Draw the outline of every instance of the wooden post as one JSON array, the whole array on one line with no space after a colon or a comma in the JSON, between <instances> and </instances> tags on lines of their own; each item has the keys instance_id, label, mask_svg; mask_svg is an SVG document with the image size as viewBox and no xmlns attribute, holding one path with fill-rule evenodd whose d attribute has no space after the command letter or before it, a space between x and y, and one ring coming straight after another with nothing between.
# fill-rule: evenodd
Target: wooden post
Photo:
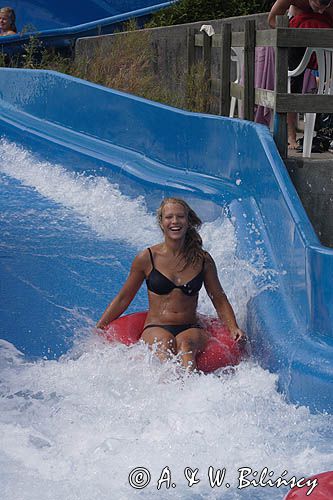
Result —
<instances>
[{"instance_id":1,"label":"wooden post","mask_svg":"<svg viewBox=\"0 0 333 500\"><path fill-rule=\"evenodd\" d=\"M244 98L243 107L244 119L253 121L254 117L255 93L254 82L255 84L255 47L256 43L255 20L247 20L245 23L245 33L244 56Z\"/></svg>"},{"instance_id":2,"label":"wooden post","mask_svg":"<svg viewBox=\"0 0 333 500\"><path fill-rule=\"evenodd\" d=\"M210 111L211 91L211 57L212 37L208 36L205 31L203 34L203 46L202 55L204 67L204 81L207 83L206 87L207 91L207 95L204 96L204 108L207 113Z\"/></svg>"},{"instance_id":3,"label":"wooden post","mask_svg":"<svg viewBox=\"0 0 333 500\"><path fill-rule=\"evenodd\" d=\"M211 75L211 55L212 37L208 36L206 32L203 32L203 49L202 53L203 61L205 69L205 77L206 79L210 79Z\"/></svg>"},{"instance_id":4,"label":"wooden post","mask_svg":"<svg viewBox=\"0 0 333 500\"><path fill-rule=\"evenodd\" d=\"M225 116L229 116L230 108L230 79L231 57L231 23L222 23L221 46L221 57L220 78L221 84L220 91L219 114Z\"/></svg>"},{"instance_id":5,"label":"wooden post","mask_svg":"<svg viewBox=\"0 0 333 500\"><path fill-rule=\"evenodd\" d=\"M193 66L195 57L195 33L193 28L187 28L187 73L190 74L192 66Z\"/></svg>"},{"instance_id":6,"label":"wooden post","mask_svg":"<svg viewBox=\"0 0 333 500\"><path fill-rule=\"evenodd\" d=\"M189 83L190 77L192 70L192 68L195 62L195 30L192 28L187 28L187 62L186 60L187 66L187 77L185 89L185 95L188 106L190 102L190 87Z\"/></svg>"},{"instance_id":7,"label":"wooden post","mask_svg":"<svg viewBox=\"0 0 333 500\"><path fill-rule=\"evenodd\" d=\"M276 109L276 100L277 94L283 93L286 94L288 90L288 47L280 47L276 46L275 51L275 107ZM288 140L287 117L287 113L277 113L274 108L274 129L273 136L280 154L282 158L287 158L288 152ZM288 20L286 16L277 16L276 29L288 27Z\"/></svg>"}]
</instances>

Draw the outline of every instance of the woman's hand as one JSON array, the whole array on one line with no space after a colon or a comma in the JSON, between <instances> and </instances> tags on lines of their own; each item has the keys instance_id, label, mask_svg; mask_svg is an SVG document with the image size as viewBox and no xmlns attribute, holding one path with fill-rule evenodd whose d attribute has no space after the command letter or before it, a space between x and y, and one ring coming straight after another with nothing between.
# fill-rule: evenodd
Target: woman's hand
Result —
<instances>
[{"instance_id":1,"label":"woman's hand","mask_svg":"<svg viewBox=\"0 0 333 500\"><path fill-rule=\"evenodd\" d=\"M236 341L238 342L240 341L245 342L247 339L246 335L241 329L237 327L230 330L231 337Z\"/></svg>"}]
</instances>

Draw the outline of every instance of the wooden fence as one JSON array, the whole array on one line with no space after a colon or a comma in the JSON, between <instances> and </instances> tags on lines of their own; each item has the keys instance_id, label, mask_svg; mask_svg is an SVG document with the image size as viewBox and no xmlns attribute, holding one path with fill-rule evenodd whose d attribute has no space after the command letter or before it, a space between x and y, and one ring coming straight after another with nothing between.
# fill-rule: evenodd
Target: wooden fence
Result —
<instances>
[{"instance_id":1,"label":"wooden fence","mask_svg":"<svg viewBox=\"0 0 333 500\"><path fill-rule=\"evenodd\" d=\"M195 61L195 47L202 47L202 59L206 69L205 74L212 87L219 88L219 115L229 116L231 96L242 100L243 105L243 119L254 120L255 105L260 105L274 109L274 125L273 136L282 157L286 159L288 150L287 113L292 112L304 113L309 112L322 113L333 113L333 95L295 94L288 93L288 47L297 47L333 48L333 29L300 29L288 28L288 18L279 15L276 29L256 30L255 21L246 20L244 32L231 33L231 25L227 23L222 25L222 33L209 36L205 33L196 33L193 29L189 29L187 34L188 70L190 70ZM255 46L275 47L275 89L271 90L255 88ZM242 83L230 82L232 47L244 47L244 67ZM212 50L220 50L220 74L217 80L211 78L211 70Z\"/></svg>"}]
</instances>

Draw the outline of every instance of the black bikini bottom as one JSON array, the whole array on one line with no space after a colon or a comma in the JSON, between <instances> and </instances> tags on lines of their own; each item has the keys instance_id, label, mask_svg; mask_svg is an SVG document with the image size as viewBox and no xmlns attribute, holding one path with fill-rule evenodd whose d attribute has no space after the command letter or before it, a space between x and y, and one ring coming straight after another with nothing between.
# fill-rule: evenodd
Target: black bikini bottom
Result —
<instances>
[{"instance_id":1,"label":"black bikini bottom","mask_svg":"<svg viewBox=\"0 0 333 500\"><path fill-rule=\"evenodd\" d=\"M158 327L168 331L170 333L175 337L179 334L186 330L193 328L203 329L202 325L201 325L197 323L190 323L188 324L173 325L159 324L149 324L144 327L143 331L149 328L154 327Z\"/></svg>"}]
</instances>

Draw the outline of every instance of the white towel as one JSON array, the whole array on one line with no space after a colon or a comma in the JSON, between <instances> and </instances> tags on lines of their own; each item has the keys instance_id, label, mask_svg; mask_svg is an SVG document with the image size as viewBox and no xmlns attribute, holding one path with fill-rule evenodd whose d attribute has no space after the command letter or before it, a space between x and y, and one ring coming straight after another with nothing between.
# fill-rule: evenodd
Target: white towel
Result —
<instances>
[{"instance_id":1,"label":"white towel","mask_svg":"<svg viewBox=\"0 0 333 500\"><path fill-rule=\"evenodd\" d=\"M204 31L209 37L213 36L215 33L214 29L212 25L202 25L200 29L200 31Z\"/></svg>"}]
</instances>

